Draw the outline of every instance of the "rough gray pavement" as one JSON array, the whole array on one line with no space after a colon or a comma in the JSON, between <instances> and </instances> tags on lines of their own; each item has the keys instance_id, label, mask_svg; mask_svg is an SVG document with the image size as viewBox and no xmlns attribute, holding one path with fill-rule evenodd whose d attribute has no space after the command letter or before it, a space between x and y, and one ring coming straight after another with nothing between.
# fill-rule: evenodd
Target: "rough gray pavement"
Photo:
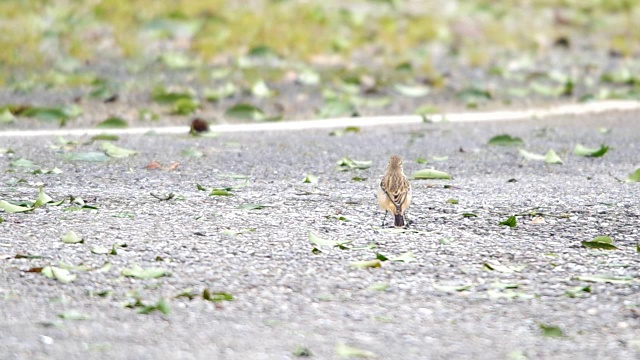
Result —
<instances>
[{"instance_id":1,"label":"rough gray pavement","mask_svg":"<svg viewBox=\"0 0 640 360\"><path fill-rule=\"evenodd\" d=\"M0 214L0 359L289 359L297 347L304 346L318 359L342 358L345 345L365 350L378 359L637 359L640 355L640 254L635 246L639 240L640 184L618 181L640 166L640 125L638 112L615 113L507 123L465 124L448 123L367 128L341 136L329 136L326 130L271 133L224 134L212 139L182 136L126 136L117 141L118 146L139 151L138 156L101 163L66 162L51 146L55 138L2 139L1 147L16 151L1 157L2 173L1 200L35 199L39 183L55 201L71 195L85 199L99 210L65 211L71 205L45 206L30 213ZM413 225L408 233L382 229L373 190L391 153L404 157L406 174L429 166L452 174L454 180L412 180L415 200L410 210ZM515 148L487 147L487 139L502 132L524 138L527 150L541 154L552 148L565 160L561 166L523 160ZM67 285L27 270L57 263L90 266L88 271L71 270L78 278ZM133 300L135 291L146 304L165 298L170 307L169 316L156 312L144 315L122 305ZM133 266L166 268L172 276L144 280L120 276L122 270ZM357 269L350 262L374 259L377 252L389 258L412 251L415 262L382 262L381 268ZM210 196L195 186L222 187L243 183L224 174L249 175L248 186L233 191L234 196ZM46 168L60 167L62 174L34 175L21 168L9 168L10 160L27 158ZM581 158L571 152L577 142L587 146L610 145L612 149L602 158ZM345 249L319 247L322 253L312 254L309 232L325 239L351 241ZM581 242L601 235L611 236L619 250L603 251L581 247ZM374 162L367 170L336 171L336 161L344 156ZM232 294L235 301L209 302L200 296L204 289ZM110 247L115 243L128 245L113 255L91 254L92 246ZM143 169L150 161L182 163L173 171ZM64 244L59 238L70 229L85 238L85 244ZM89 320L62 320L58 315L73 309L90 316ZM543 337L540 324L560 327L563 338ZM578 277L605 275L618 277L619 283L589 282ZM206 154L201 158L184 158L181 152L194 146ZM518 215L516 228L497 225L511 215ZM247 203L272 205L256 211L237 208ZM578 286L590 288L573 298L564 293ZM194 299L175 297L189 287L198 295ZM318 184L302 184L305 173L318 176ZM176 194L173 199L162 202L149 194ZM15 259L16 254L42 255L42 259ZM113 263L110 271L96 272L105 262ZM73 151L96 150L95 142ZM433 162L431 156L449 156L444 162ZM429 158L429 165L414 162L418 157ZM612 129L608 135L597 131L602 126ZM537 213L545 222L531 223ZM351 181L355 175L367 180Z\"/></svg>"}]
</instances>

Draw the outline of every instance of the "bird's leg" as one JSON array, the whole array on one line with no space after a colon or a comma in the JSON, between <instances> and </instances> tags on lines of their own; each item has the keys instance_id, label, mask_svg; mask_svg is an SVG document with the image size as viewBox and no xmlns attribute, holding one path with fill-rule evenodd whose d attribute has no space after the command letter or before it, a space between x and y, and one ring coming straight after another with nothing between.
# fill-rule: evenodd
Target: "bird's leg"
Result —
<instances>
[{"instance_id":1,"label":"bird's leg","mask_svg":"<svg viewBox=\"0 0 640 360\"><path fill-rule=\"evenodd\" d=\"M381 228L382 226L384 229L387 213L389 211L385 210L383 216Z\"/></svg>"}]
</instances>

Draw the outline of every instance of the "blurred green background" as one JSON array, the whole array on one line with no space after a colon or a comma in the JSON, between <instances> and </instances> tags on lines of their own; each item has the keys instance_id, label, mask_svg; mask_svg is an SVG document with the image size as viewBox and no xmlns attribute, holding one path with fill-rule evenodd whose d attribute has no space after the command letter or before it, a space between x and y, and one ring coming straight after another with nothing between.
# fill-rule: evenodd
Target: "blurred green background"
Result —
<instances>
[{"instance_id":1,"label":"blurred green background","mask_svg":"<svg viewBox=\"0 0 640 360\"><path fill-rule=\"evenodd\" d=\"M85 89L81 97L107 99L114 95L150 93L150 101L163 102L158 95L171 93L172 86L181 85L180 97L198 100L179 109L169 98L173 114L189 114L199 109L206 110L205 101L213 103L234 97L243 104L253 98L271 110L257 109L245 117L255 120L378 113L428 113L456 107L487 107L541 101L584 101L617 98L640 98L640 2L635 0L555 0L357 1L234 1L212 0L166 1L122 0L76 0L38 1L0 1L0 86L8 103L13 100L7 93L68 88ZM315 87L306 90L312 111L276 103L291 103L299 91L290 92L290 83ZM21 115L14 104L4 108L13 115ZM254 116L256 111L280 114L277 116Z\"/></svg>"}]
</instances>

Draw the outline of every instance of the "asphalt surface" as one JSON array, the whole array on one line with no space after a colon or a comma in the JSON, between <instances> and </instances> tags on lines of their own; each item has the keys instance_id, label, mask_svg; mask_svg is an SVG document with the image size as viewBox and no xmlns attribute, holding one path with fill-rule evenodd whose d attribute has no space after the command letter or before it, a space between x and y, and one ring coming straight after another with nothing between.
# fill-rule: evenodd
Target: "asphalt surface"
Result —
<instances>
[{"instance_id":1,"label":"asphalt surface","mask_svg":"<svg viewBox=\"0 0 640 360\"><path fill-rule=\"evenodd\" d=\"M639 240L640 184L619 181L640 166L639 111L502 123L464 124L445 123L363 128L360 132L330 137L327 130L225 134L210 139L171 135L123 136L115 144L140 152L137 156L100 163L65 162L53 137L2 139L1 147L15 151L0 157L2 169L0 200L35 200L40 185L55 200L79 196L98 210L64 211L73 205L43 206L30 213L0 214L0 358L13 359L288 359L302 346L319 359L345 358L347 346L367 351L358 355L381 359L637 359L640 355L640 254L635 246ZM407 174L430 166L453 175L453 180L412 180L411 231L401 232L379 227L382 217L375 200L375 186L391 154L403 156ZM560 166L524 160L513 147L487 147L488 138L504 133L523 138L526 150L542 154L553 148L565 162ZM60 263L89 266L89 271L71 270L78 278L67 284L27 270ZM148 305L163 297L171 309L167 316L157 311L144 315L122 305L135 302L136 295ZM154 279L134 279L120 274L133 266L165 268L171 275ZM376 252L390 258L411 251L415 262L383 261L380 268L354 268L352 262L376 259ZM571 151L578 142L586 146L611 145L611 150L601 158L580 158ZM210 196L195 185L220 188L244 183L227 174L248 175L247 186L231 190L232 196ZM33 175L29 169L8 166L16 158L26 158L46 169L58 167L63 173ZM336 162L345 156L373 162L366 170L336 171ZM587 249L580 244L602 234L612 237L617 250ZM351 241L344 250L310 244L310 231L323 239ZM200 296L204 289L231 294L234 301L208 302ZM144 169L153 159L164 165L177 161L181 164L173 171ZM86 240L81 244L63 244L61 236L72 229ZM92 254L94 245L111 249L113 244L128 245L117 249L117 255ZM561 338L543 336L541 325L560 327ZM88 320L66 320L58 315L73 310L88 316ZM186 158L181 152L194 147L205 153L203 158ZM594 275L615 276L618 283L586 281ZM89 143L69 151L97 151L99 143ZM517 215L517 227L497 225L512 215ZM306 173L317 176L318 184L303 184ZM571 298L564 293L577 287L590 287ZM240 209L243 204L270 205L256 210ZM175 297L189 287L195 298ZM41 255L35 259L14 258L16 254ZM414 162L418 157L428 158L428 165ZM113 265L107 271L98 271L107 261ZM600 126L612 130L607 135L597 131ZM434 162L432 156L449 158Z\"/></svg>"}]
</instances>

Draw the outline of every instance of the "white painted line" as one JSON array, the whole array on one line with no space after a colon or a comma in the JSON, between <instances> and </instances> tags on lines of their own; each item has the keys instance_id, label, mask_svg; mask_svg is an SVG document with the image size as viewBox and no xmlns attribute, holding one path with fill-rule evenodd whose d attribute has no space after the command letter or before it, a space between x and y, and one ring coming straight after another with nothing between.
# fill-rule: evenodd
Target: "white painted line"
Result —
<instances>
[{"instance_id":1,"label":"white painted line","mask_svg":"<svg viewBox=\"0 0 640 360\"><path fill-rule=\"evenodd\" d=\"M605 101L580 104L562 105L554 107L525 110L478 112L472 112L441 114L436 114L429 117L431 121L438 122L444 119L449 122L475 122L508 121L542 118L555 116L592 114L613 111L640 110L640 101ZM241 124L214 125L210 127L211 132L238 132L279 131L340 128L350 126L364 127L369 126L400 125L423 123L422 117L417 115L409 115L407 116L384 116L326 119L295 121L272 122ZM72 136L107 134L121 135L132 134L143 134L149 132L160 134L186 134L189 130L189 126L177 126L173 127L154 127L115 129L69 129L0 131L0 137Z\"/></svg>"}]
</instances>

